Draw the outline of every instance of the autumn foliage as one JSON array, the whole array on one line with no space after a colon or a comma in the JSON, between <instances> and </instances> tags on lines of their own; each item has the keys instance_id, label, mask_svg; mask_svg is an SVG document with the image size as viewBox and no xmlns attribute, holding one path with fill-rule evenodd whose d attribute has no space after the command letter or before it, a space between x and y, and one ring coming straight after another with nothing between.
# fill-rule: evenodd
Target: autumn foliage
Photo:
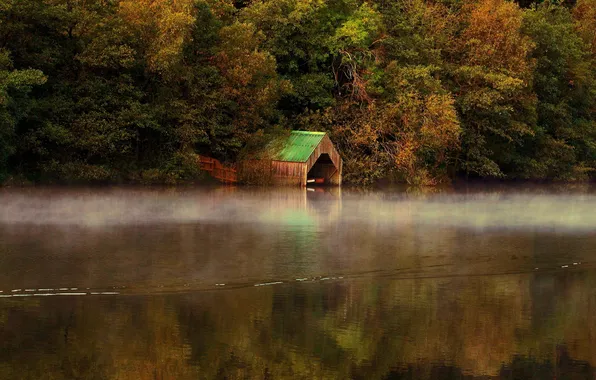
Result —
<instances>
[{"instance_id":1,"label":"autumn foliage","mask_svg":"<svg viewBox=\"0 0 596 380\"><path fill-rule=\"evenodd\" d=\"M238 0L0 0L0 178L17 177L37 181L98 182L181 182L196 179L197 171L192 165L198 153L232 163L251 154L253 136L273 136L277 130L303 129L328 131L344 157L344 183L372 184L382 179L416 184L436 184L458 176L477 177L583 180L595 177L596 161L596 3L592 0L579 0L573 7L548 1L525 8L506 0L402 0Z\"/></svg>"}]
</instances>

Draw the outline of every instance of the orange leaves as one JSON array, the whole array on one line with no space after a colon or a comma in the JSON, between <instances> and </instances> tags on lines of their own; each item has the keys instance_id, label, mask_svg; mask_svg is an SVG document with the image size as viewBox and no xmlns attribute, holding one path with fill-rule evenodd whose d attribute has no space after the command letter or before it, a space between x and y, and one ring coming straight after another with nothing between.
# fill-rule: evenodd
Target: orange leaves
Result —
<instances>
[{"instance_id":1,"label":"orange leaves","mask_svg":"<svg viewBox=\"0 0 596 380\"><path fill-rule=\"evenodd\" d=\"M484 66L491 69L505 69L513 73L522 74L529 72L531 68L529 63L528 56L533 46L531 40L527 37L522 35L521 30L523 18L523 12L515 3L502 0L479 0L464 7L462 14L469 24L463 32L458 43L459 47L464 54L464 64Z\"/></svg>"},{"instance_id":2,"label":"orange leaves","mask_svg":"<svg viewBox=\"0 0 596 380\"><path fill-rule=\"evenodd\" d=\"M451 95L443 94L432 94L425 98L424 110L422 116L422 124L420 128L421 139L424 145L430 148L436 149L457 148L459 143L460 128L456 110L454 104L454 100Z\"/></svg>"},{"instance_id":3,"label":"orange leaves","mask_svg":"<svg viewBox=\"0 0 596 380\"><path fill-rule=\"evenodd\" d=\"M448 151L458 151L461 131L452 96L448 94L438 93L432 93L424 96L423 92L414 91L407 95L407 100L397 98L398 104L389 107L398 109L399 120L393 121L395 135L398 148L395 157L396 168L403 174L406 181L410 183L427 184L436 183L442 173L436 168L443 164Z\"/></svg>"},{"instance_id":4,"label":"orange leaves","mask_svg":"<svg viewBox=\"0 0 596 380\"><path fill-rule=\"evenodd\" d=\"M576 28L582 38L589 46L593 56L596 56L596 0L578 0L578 1L574 9L574 16L576 20Z\"/></svg>"},{"instance_id":5,"label":"orange leaves","mask_svg":"<svg viewBox=\"0 0 596 380\"><path fill-rule=\"evenodd\" d=\"M416 164L418 160L416 154L420 147L420 144L417 140L413 135L406 135L401 138L399 144L399 148L396 153L394 158L396 167L400 170L406 174L406 179L412 177L415 173L417 169L417 165Z\"/></svg>"}]
</instances>

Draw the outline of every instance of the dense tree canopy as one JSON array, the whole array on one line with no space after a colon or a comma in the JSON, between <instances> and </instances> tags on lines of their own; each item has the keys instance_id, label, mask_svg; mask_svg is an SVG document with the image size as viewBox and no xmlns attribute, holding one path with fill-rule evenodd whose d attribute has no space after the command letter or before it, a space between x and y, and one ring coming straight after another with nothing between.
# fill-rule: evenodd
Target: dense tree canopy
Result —
<instances>
[{"instance_id":1,"label":"dense tree canopy","mask_svg":"<svg viewBox=\"0 0 596 380\"><path fill-rule=\"evenodd\" d=\"M206 154L231 163L255 146L254 139L294 128L329 131L345 161L345 182L367 185L383 178L419 184L434 184L459 175L502 178L583 180L596 177L596 1L519 3L502 0L407 0L403 1L363 0L0 0L0 180L13 177L36 181L176 183L197 178L196 154Z\"/></svg>"}]
</instances>

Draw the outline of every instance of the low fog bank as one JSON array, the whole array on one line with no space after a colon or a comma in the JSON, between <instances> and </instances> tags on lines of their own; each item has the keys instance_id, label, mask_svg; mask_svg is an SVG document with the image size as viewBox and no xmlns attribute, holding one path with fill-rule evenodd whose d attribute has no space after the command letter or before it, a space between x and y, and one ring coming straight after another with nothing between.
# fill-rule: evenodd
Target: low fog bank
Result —
<instances>
[{"instance_id":1,"label":"low fog bank","mask_svg":"<svg viewBox=\"0 0 596 380\"><path fill-rule=\"evenodd\" d=\"M328 191L304 191L300 189L239 190L222 188L207 190L86 189L71 190L57 189L13 189L0 191L0 224L8 225L25 224L94 227L126 225L176 223L256 223L269 226L294 226L356 224L372 225L376 228L392 228L413 225L446 226L470 228L527 228L588 231L596 231L596 194L590 191L572 194L506 191L458 193L413 194L402 192L358 192L335 189Z\"/></svg>"}]
</instances>

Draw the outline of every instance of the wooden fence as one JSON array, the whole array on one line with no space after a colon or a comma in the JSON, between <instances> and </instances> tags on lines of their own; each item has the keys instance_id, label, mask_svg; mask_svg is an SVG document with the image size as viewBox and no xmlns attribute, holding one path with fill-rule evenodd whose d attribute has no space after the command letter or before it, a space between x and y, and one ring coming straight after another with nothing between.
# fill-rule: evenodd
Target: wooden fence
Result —
<instances>
[{"instance_id":1,"label":"wooden fence","mask_svg":"<svg viewBox=\"0 0 596 380\"><path fill-rule=\"evenodd\" d=\"M199 156L199 161L200 169L208 172L213 177L224 183L238 183L238 177L236 169L223 166L219 161L213 158L204 156Z\"/></svg>"}]
</instances>

